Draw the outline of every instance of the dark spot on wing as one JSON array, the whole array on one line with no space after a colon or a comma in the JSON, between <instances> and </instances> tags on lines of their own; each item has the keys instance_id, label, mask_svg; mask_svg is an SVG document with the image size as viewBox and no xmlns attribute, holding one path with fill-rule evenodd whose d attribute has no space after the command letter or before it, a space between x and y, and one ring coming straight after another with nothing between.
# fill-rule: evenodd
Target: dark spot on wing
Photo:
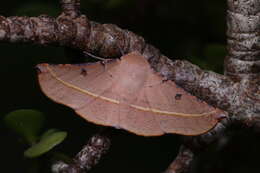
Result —
<instances>
[{"instance_id":1,"label":"dark spot on wing","mask_svg":"<svg viewBox=\"0 0 260 173\"><path fill-rule=\"evenodd\" d=\"M175 100L181 100L182 94L176 94L175 96Z\"/></svg>"},{"instance_id":2,"label":"dark spot on wing","mask_svg":"<svg viewBox=\"0 0 260 173\"><path fill-rule=\"evenodd\" d=\"M170 79L164 78L163 77L162 83L164 83L168 81Z\"/></svg>"},{"instance_id":3,"label":"dark spot on wing","mask_svg":"<svg viewBox=\"0 0 260 173\"><path fill-rule=\"evenodd\" d=\"M87 74L87 73L86 69L82 68L80 74L85 77Z\"/></svg>"}]
</instances>

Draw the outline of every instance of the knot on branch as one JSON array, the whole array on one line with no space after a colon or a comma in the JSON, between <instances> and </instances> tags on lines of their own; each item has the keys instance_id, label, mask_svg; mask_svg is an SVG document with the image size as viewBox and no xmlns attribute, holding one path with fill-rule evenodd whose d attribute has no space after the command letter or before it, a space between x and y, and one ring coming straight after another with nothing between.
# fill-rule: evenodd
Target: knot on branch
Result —
<instances>
[{"instance_id":1,"label":"knot on branch","mask_svg":"<svg viewBox=\"0 0 260 173\"><path fill-rule=\"evenodd\" d=\"M61 4L63 13L66 15L72 17L70 18L75 18L79 16L80 14L80 0L61 0Z\"/></svg>"},{"instance_id":2,"label":"knot on branch","mask_svg":"<svg viewBox=\"0 0 260 173\"><path fill-rule=\"evenodd\" d=\"M70 47L79 49L84 50L86 49L86 41L87 43L89 38L90 32L90 22L86 16L85 15L81 15L73 20L71 17L64 14L62 14L57 18L58 34L59 42L57 42L61 45L65 45Z\"/></svg>"}]
</instances>

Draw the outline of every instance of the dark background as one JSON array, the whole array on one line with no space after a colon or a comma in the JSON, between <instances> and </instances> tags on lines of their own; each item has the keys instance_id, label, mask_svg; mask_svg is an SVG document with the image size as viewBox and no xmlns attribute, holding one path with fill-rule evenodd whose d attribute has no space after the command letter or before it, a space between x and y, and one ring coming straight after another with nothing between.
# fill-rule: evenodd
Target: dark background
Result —
<instances>
[{"instance_id":1,"label":"dark background","mask_svg":"<svg viewBox=\"0 0 260 173\"><path fill-rule=\"evenodd\" d=\"M92 20L102 23L113 23L141 35L150 43L160 49L163 54L174 59L187 59L205 69L213 70L219 73L223 73L223 60L226 53L225 47L226 41L225 33L226 27L225 22L226 0L200 0L202 1L179 0L166 0L162 1L152 0L82 0L82 11ZM1 79L1 100L0 119L9 112L18 109L38 109L46 114L46 128L58 128L68 132L68 137L56 150L72 156L76 153L92 134L100 131L100 127L89 123L79 117L69 108L52 102L42 94L36 80L35 65L42 62L55 63L69 63L69 59L65 57L64 48L52 47L42 47L34 45L0 43L0 51L1 65L0 69ZM91 172L96 173L106 172L121 173L161 173L175 157L181 142L179 135L169 135L149 138L137 136L120 130L114 130L112 138L112 146L109 152L98 165ZM209 173L220 172L224 173L259 172L258 159L259 151L258 146L260 145L259 136L255 135L250 132L240 132L235 135L228 134L219 141L208 148L206 153L200 154L195 163L192 172ZM0 120L0 155L1 163L0 172L28 172L34 161L23 157L23 152L28 146L21 145L17 136L4 127ZM47 14L56 17L60 11L58 0L26 0L22 1L16 0L1 1L0 10L0 15L8 16L17 15L37 16L41 14ZM30 172L48 172L48 157L43 156L40 170Z\"/></svg>"}]
</instances>

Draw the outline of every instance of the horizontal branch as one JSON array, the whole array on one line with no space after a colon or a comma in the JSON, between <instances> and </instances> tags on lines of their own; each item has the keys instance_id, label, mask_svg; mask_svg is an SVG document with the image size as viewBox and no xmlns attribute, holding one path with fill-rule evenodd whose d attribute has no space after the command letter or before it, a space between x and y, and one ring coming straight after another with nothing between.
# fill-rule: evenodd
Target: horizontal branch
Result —
<instances>
[{"instance_id":1,"label":"horizontal branch","mask_svg":"<svg viewBox=\"0 0 260 173\"><path fill-rule=\"evenodd\" d=\"M244 95L252 95L251 91L248 91L248 85L242 83L234 82L227 77L213 72L204 71L197 66L192 64L187 61L181 61L179 60L173 61L160 53L160 51L151 45L146 43L143 38L127 30L123 30L115 25L109 24L101 24L89 21L86 16L82 15L76 18L69 16L63 14L56 18L46 16L32 17L10 17L6 18L0 15L0 41L17 42L26 42L43 45L47 45L51 44L69 47L73 48L103 57L119 57L124 54L134 51L138 51L144 55L149 61L151 65L155 70L163 75L168 79L172 80L187 91L207 102L226 111L237 119L246 119L255 115L259 108L254 108L255 100Z\"/></svg>"},{"instance_id":2,"label":"horizontal branch","mask_svg":"<svg viewBox=\"0 0 260 173\"><path fill-rule=\"evenodd\" d=\"M173 61L161 54L159 50L145 42L143 38L129 31L121 29L115 25L109 24L97 24L99 23L89 21L84 15L74 18L63 14L56 19L47 16L33 17L0 17L0 40L12 42L28 42L43 45L47 45L52 44L70 47L104 57L118 57L123 54L135 51L141 52L149 61L154 69L159 72L167 78L175 81L180 86L189 92L217 107L221 108L232 114L236 114L241 102L239 100L239 95L241 91L240 85L233 82L226 77L212 72L203 71L198 67L186 61Z\"/></svg>"}]
</instances>

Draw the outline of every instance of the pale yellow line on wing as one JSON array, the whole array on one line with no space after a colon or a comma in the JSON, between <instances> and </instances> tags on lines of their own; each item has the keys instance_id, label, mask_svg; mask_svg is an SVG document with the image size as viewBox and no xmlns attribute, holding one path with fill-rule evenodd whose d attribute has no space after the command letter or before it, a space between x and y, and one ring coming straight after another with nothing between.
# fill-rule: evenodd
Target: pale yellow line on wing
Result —
<instances>
[{"instance_id":1,"label":"pale yellow line on wing","mask_svg":"<svg viewBox=\"0 0 260 173\"><path fill-rule=\"evenodd\" d=\"M55 79L63 84L68 87L79 91L86 94L96 98L99 98L103 100L117 104L121 103L120 102L116 100L101 96L88 91L78 87L74 85L67 82L66 82L58 77L49 66L48 64L47 69L53 77Z\"/></svg>"},{"instance_id":2,"label":"pale yellow line on wing","mask_svg":"<svg viewBox=\"0 0 260 173\"><path fill-rule=\"evenodd\" d=\"M47 69L50 73L52 77L66 86L93 97L95 98L99 98L106 101L116 104L120 104L120 101L112 99L99 95L93 93L89 91L78 87L63 80L59 78L49 66L48 64L46 67ZM196 117L203 116L215 113L217 111L206 112L208 113L196 114L189 114L174 112L164 111L156 109L150 108L148 108L131 104L130 106L138 110L149 112L153 112L154 113L167 115L174 116L191 117Z\"/></svg>"},{"instance_id":3,"label":"pale yellow line on wing","mask_svg":"<svg viewBox=\"0 0 260 173\"><path fill-rule=\"evenodd\" d=\"M139 110L151 112L159 114L161 114L175 116L190 117L196 117L208 115L215 113L217 111L213 111L199 114L188 114L175 112L165 111L160 110L151 108L147 108L135 105L129 105L132 107Z\"/></svg>"}]
</instances>

